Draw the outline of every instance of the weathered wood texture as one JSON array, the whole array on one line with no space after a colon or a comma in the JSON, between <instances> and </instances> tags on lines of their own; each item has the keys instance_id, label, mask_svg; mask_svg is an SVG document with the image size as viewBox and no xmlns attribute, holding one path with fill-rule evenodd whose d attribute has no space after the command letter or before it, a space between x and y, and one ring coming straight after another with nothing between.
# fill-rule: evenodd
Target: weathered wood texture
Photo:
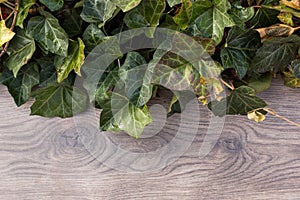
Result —
<instances>
[{"instance_id":1,"label":"weathered wood texture","mask_svg":"<svg viewBox=\"0 0 300 200\"><path fill-rule=\"evenodd\" d=\"M0 199L6 200L19 199L143 199L300 199L300 129L276 118L271 116L263 123L258 124L243 117L227 117L223 132L213 150L203 159L199 159L199 150L208 127L208 113L206 109L201 109L201 118L197 135L192 144L181 158L160 170L154 172L133 174L118 171L102 164L94 153L87 149L83 142L89 140L93 149L110 148L88 128L78 129L78 120L70 119L47 119L35 116L29 116L30 110L30 103L17 109L5 87L1 85L0 90L0 187ZM260 95L280 114L300 123L299 113L300 109L300 91L287 88L283 86L281 80L275 80L271 89ZM149 152L165 145L172 139L179 119L175 116L169 119L161 132L152 138L147 138L135 140L123 134L108 134L109 138L116 144L125 149L137 152ZM91 115L82 120L82 124L87 124L98 119ZM187 125L187 134L194 129L193 125ZM191 112L191 121L194 116Z\"/></svg>"}]
</instances>

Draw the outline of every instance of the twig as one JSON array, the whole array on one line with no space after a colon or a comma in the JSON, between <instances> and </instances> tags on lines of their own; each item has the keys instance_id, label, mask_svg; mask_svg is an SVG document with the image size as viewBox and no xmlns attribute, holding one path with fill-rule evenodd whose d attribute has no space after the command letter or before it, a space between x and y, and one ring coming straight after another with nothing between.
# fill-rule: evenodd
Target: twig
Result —
<instances>
[{"instance_id":1,"label":"twig","mask_svg":"<svg viewBox=\"0 0 300 200\"><path fill-rule=\"evenodd\" d=\"M234 86L233 86L229 84L221 78L220 81L226 86L230 89L233 90L235 89Z\"/></svg>"},{"instance_id":2,"label":"twig","mask_svg":"<svg viewBox=\"0 0 300 200\"><path fill-rule=\"evenodd\" d=\"M270 114L283 120L289 123L298 127L300 127L300 124L290 120L290 119L287 118L276 113L276 112L269 108L264 108L259 110L263 110Z\"/></svg>"}]
</instances>

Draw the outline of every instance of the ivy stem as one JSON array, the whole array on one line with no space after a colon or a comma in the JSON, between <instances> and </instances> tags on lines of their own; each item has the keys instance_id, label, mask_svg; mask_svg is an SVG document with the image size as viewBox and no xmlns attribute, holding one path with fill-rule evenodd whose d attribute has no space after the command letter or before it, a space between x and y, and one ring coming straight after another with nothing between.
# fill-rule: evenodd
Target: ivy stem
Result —
<instances>
[{"instance_id":1,"label":"ivy stem","mask_svg":"<svg viewBox=\"0 0 300 200\"><path fill-rule=\"evenodd\" d=\"M233 90L235 89L233 85L231 85L225 81L221 78L220 81L226 86L230 89Z\"/></svg>"},{"instance_id":2,"label":"ivy stem","mask_svg":"<svg viewBox=\"0 0 300 200\"><path fill-rule=\"evenodd\" d=\"M270 114L283 120L289 123L298 127L300 127L300 124L290 120L290 119L287 118L276 113L276 112L269 108L265 108L261 109L263 110Z\"/></svg>"}]
</instances>

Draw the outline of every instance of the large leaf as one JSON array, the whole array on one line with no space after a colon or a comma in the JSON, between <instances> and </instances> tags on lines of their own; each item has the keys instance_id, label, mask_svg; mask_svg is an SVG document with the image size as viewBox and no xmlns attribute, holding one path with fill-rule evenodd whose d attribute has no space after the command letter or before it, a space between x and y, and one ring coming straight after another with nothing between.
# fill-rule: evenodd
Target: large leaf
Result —
<instances>
[{"instance_id":1,"label":"large leaf","mask_svg":"<svg viewBox=\"0 0 300 200\"><path fill-rule=\"evenodd\" d=\"M257 28L266 27L279 22L279 20L277 17L279 13L279 11L271 9L263 5L259 9L256 13L254 17L249 21L249 25L252 27Z\"/></svg>"},{"instance_id":2,"label":"large leaf","mask_svg":"<svg viewBox=\"0 0 300 200\"><path fill-rule=\"evenodd\" d=\"M224 68L234 68L237 72L238 78L243 78L246 74L250 66L251 61L255 54L257 49L260 47L260 37L258 33L254 30L243 30L236 26L229 31L225 46L221 51L221 57Z\"/></svg>"},{"instance_id":3,"label":"large leaf","mask_svg":"<svg viewBox=\"0 0 300 200\"><path fill-rule=\"evenodd\" d=\"M235 23L227 12L230 8L230 3L226 0L212 0L211 7L209 9L205 9L205 10L194 22L189 28L189 31L192 35L207 38L212 38L218 44L221 42L224 32L225 27L230 27L235 25ZM205 0L208 1L204 4L208 4L211 0Z\"/></svg>"},{"instance_id":4,"label":"large leaf","mask_svg":"<svg viewBox=\"0 0 300 200\"><path fill-rule=\"evenodd\" d=\"M87 105L87 98L84 92L77 88L66 85L54 84L38 90L33 93L33 97L35 98L35 101L31 107L31 115L38 115L46 117L60 117L64 118L66 117L70 117L81 112L85 110Z\"/></svg>"},{"instance_id":5,"label":"large leaf","mask_svg":"<svg viewBox=\"0 0 300 200\"><path fill-rule=\"evenodd\" d=\"M101 31L102 30L95 25L94 24L90 24L86 29L83 34L83 40L85 44L86 48L86 50L88 53L92 51L94 48L105 40L109 38L105 36L105 34Z\"/></svg>"},{"instance_id":6,"label":"large leaf","mask_svg":"<svg viewBox=\"0 0 300 200\"><path fill-rule=\"evenodd\" d=\"M188 26L192 17L193 9L192 2L189 0L182 0L182 4L180 9L178 13L174 16L174 20L178 25L181 28L179 29L185 30Z\"/></svg>"},{"instance_id":7,"label":"large leaf","mask_svg":"<svg viewBox=\"0 0 300 200\"><path fill-rule=\"evenodd\" d=\"M103 24L112 17L116 9L116 5L109 0L84 0L83 9L81 15L82 19L87 22L92 23L99 23Z\"/></svg>"},{"instance_id":8,"label":"large leaf","mask_svg":"<svg viewBox=\"0 0 300 200\"><path fill-rule=\"evenodd\" d=\"M7 66L13 73L16 78L18 72L24 64L25 65L30 60L34 53L36 49L34 39L29 36L22 30L18 30L16 35L11 42L8 50L11 52L7 60Z\"/></svg>"},{"instance_id":9,"label":"large leaf","mask_svg":"<svg viewBox=\"0 0 300 200\"><path fill-rule=\"evenodd\" d=\"M240 86L232 91L232 93L227 97L219 101L216 100L209 103L209 108L213 111L215 115L219 116L223 116L227 114L232 115L246 115L251 111L257 109L266 107L267 105L263 100L256 96L255 95L255 90L249 87L245 86Z\"/></svg>"},{"instance_id":10,"label":"large leaf","mask_svg":"<svg viewBox=\"0 0 300 200\"><path fill-rule=\"evenodd\" d=\"M52 11L56 11L63 7L64 4L64 0L38 0L46 6Z\"/></svg>"},{"instance_id":11,"label":"large leaf","mask_svg":"<svg viewBox=\"0 0 300 200\"><path fill-rule=\"evenodd\" d=\"M113 131L117 131L122 130L126 132L131 136L135 138L139 138L141 136L145 126L151 123L152 119L148 110L147 105L140 108L131 103L128 98L117 93L111 93L107 96L110 97L102 104L103 110L100 117L100 127L102 130Z\"/></svg>"},{"instance_id":12,"label":"large leaf","mask_svg":"<svg viewBox=\"0 0 300 200\"><path fill-rule=\"evenodd\" d=\"M150 0L143 0L139 6L128 12L124 18L124 21L126 25L130 28L150 27L155 27L159 25L159 20L164 10L166 5L165 0L158 0L154 1Z\"/></svg>"},{"instance_id":13,"label":"large leaf","mask_svg":"<svg viewBox=\"0 0 300 200\"><path fill-rule=\"evenodd\" d=\"M20 27L21 28L23 28L23 23L27 16L28 16L30 7L34 5L36 2L36 0L22 0L20 1L19 2L19 8L18 12L19 11L17 16L16 25Z\"/></svg>"},{"instance_id":14,"label":"large leaf","mask_svg":"<svg viewBox=\"0 0 300 200\"><path fill-rule=\"evenodd\" d=\"M4 70L2 83L7 86L10 93L12 95L17 106L20 106L26 102L29 98L31 93L32 87L38 84L39 84L39 71L38 67L36 63L29 63L21 69L16 78L14 76L12 72L8 70Z\"/></svg>"},{"instance_id":15,"label":"large leaf","mask_svg":"<svg viewBox=\"0 0 300 200\"><path fill-rule=\"evenodd\" d=\"M150 99L152 95L152 91L153 87L151 84L151 73L149 73L148 65L143 56L136 52L130 52L127 56L125 61L119 71L119 75L121 79L125 84L125 93L127 98L138 107L145 105Z\"/></svg>"},{"instance_id":16,"label":"large leaf","mask_svg":"<svg viewBox=\"0 0 300 200\"><path fill-rule=\"evenodd\" d=\"M58 21L53 15L48 12L44 11L40 8L39 11L42 16L38 16L30 18L27 28L28 33L34 37L34 38L44 50L49 51L52 53L63 56L67 56L68 52L68 36L64 29L61 27Z\"/></svg>"},{"instance_id":17,"label":"large leaf","mask_svg":"<svg viewBox=\"0 0 300 200\"><path fill-rule=\"evenodd\" d=\"M10 41L15 35L15 33L13 31L6 27L5 21L4 20L0 20L0 46L1 46Z\"/></svg>"},{"instance_id":18,"label":"large leaf","mask_svg":"<svg viewBox=\"0 0 300 200\"><path fill-rule=\"evenodd\" d=\"M59 83L60 83L65 79L67 78L70 72L74 70L78 75L81 75L80 70L85 58L84 52L84 48L85 48L84 44L80 38L78 38L78 42L74 41L71 40L70 43L67 57L57 56L55 58L54 63L57 70L58 77L57 75L58 84Z\"/></svg>"},{"instance_id":19,"label":"large leaf","mask_svg":"<svg viewBox=\"0 0 300 200\"><path fill-rule=\"evenodd\" d=\"M253 59L251 66L253 70L261 73L266 72L271 70L272 71L277 72L282 70L289 65L291 61L294 60L297 54L300 44L300 37L295 35L292 35L288 37L276 37L271 39L264 42L262 47L257 51L256 55Z\"/></svg>"},{"instance_id":20,"label":"large leaf","mask_svg":"<svg viewBox=\"0 0 300 200\"><path fill-rule=\"evenodd\" d=\"M139 3L143 0L110 0L114 3L120 8L121 8L123 12L126 12L134 8L139 5Z\"/></svg>"}]
</instances>

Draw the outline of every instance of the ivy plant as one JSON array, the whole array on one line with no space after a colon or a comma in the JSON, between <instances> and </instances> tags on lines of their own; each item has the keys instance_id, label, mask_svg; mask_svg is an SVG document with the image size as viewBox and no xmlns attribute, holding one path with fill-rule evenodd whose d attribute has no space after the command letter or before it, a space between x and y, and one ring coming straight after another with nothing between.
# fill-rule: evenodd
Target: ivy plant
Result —
<instances>
[{"instance_id":1,"label":"ivy plant","mask_svg":"<svg viewBox=\"0 0 300 200\"><path fill-rule=\"evenodd\" d=\"M193 95L197 96L200 104L207 105L216 116L233 115L246 115L257 122L264 120L267 113L279 116L268 107L266 102L256 95L269 88L273 77L282 76L286 85L293 88L300 88L300 39L298 30L300 26L300 1L274 0L247 1L243 0L46 0L0 0L0 57L1 83L6 85L17 106L22 106L32 97L31 115L38 115L46 117L71 117L85 110L89 101L102 110L100 120L100 129L111 131L124 131L136 138L140 137L145 127L153 121L148 109L148 102L155 97L157 90L168 88L174 91L174 96L170 102L169 115L182 111L190 96L187 87L192 88ZM163 28L186 35L203 48L206 54L196 61L197 56L185 53L184 49L176 49L183 54L177 55L175 51L151 47L123 52L119 44L118 37L122 32L146 27L145 40L154 38L159 29ZM118 58L109 63L109 67L104 70L96 66L111 57ZM82 88L74 83L79 76L85 79ZM184 39L180 43L188 49L194 49L193 42L187 48ZM101 58L101 53L108 53L109 57ZM89 64L85 64L89 58L96 60ZM225 97L219 95L227 90ZM93 89L87 91L92 85L96 85ZM98 47L106 45L106 49ZM97 47L98 55L94 54ZM198 68L194 66L197 62Z\"/></svg>"}]
</instances>

